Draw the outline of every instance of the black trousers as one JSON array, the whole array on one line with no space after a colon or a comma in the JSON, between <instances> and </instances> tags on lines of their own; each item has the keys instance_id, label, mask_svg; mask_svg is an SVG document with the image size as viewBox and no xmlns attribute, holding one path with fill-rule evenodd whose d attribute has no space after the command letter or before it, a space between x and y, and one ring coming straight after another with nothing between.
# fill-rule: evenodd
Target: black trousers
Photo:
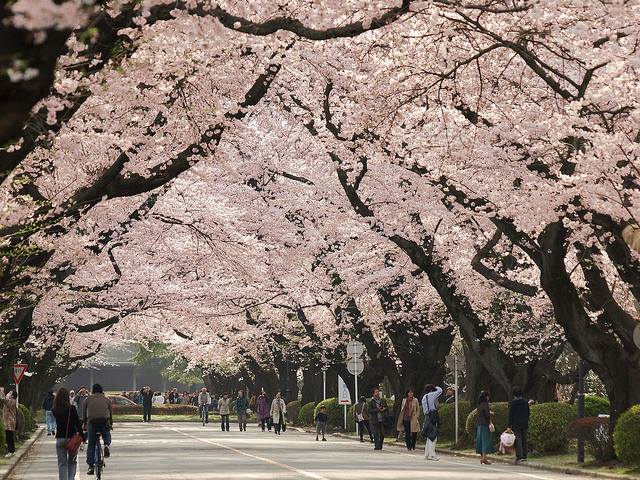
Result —
<instances>
[{"instance_id":1,"label":"black trousers","mask_svg":"<svg viewBox=\"0 0 640 480\"><path fill-rule=\"evenodd\" d=\"M143 404L143 421L145 422L149 422L151 421L151 417L152 405L148 405L148 406Z\"/></svg>"},{"instance_id":2,"label":"black trousers","mask_svg":"<svg viewBox=\"0 0 640 480\"><path fill-rule=\"evenodd\" d=\"M384 424L381 422L373 422L371 426L372 426L375 446L374 450L380 450L383 448L384 438Z\"/></svg>"},{"instance_id":3,"label":"black trousers","mask_svg":"<svg viewBox=\"0 0 640 480\"><path fill-rule=\"evenodd\" d=\"M405 433L405 442L408 450L415 450L415 448L417 437L417 432L411 432L411 421L403 420L403 424Z\"/></svg>"},{"instance_id":4,"label":"black trousers","mask_svg":"<svg viewBox=\"0 0 640 480\"><path fill-rule=\"evenodd\" d=\"M260 422L262 431L265 431L265 425L270 432L271 430L271 419L269 418L262 418Z\"/></svg>"},{"instance_id":5,"label":"black trousers","mask_svg":"<svg viewBox=\"0 0 640 480\"><path fill-rule=\"evenodd\" d=\"M283 419L281 414L279 417L278 423L273 423L274 430L276 434L280 434L280 433L283 429Z\"/></svg>"},{"instance_id":6,"label":"black trousers","mask_svg":"<svg viewBox=\"0 0 640 480\"><path fill-rule=\"evenodd\" d=\"M11 430L5 430L6 437L7 449L8 453L15 453L15 432Z\"/></svg>"},{"instance_id":7,"label":"black trousers","mask_svg":"<svg viewBox=\"0 0 640 480\"><path fill-rule=\"evenodd\" d=\"M516 459L527 459L528 453L528 438L527 440L528 428L520 429L515 429L514 427L513 431L516 436L515 446L516 448Z\"/></svg>"},{"instance_id":8,"label":"black trousers","mask_svg":"<svg viewBox=\"0 0 640 480\"><path fill-rule=\"evenodd\" d=\"M359 433L360 439L362 442L365 428L372 442L374 440L369 422L369 420L363 420L358 422L359 426Z\"/></svg>"}]
</instances>

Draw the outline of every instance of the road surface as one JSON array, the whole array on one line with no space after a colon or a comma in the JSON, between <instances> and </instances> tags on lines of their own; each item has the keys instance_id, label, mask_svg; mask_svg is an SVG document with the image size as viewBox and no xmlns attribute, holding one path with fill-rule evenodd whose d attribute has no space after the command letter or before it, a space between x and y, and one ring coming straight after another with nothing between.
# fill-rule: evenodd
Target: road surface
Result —
<instances>
[{"instance_id":1,"label":"road surface","mask_svg":"<svg viewBox=\"0 0 640 480\"><path fill-rule=\"evenodd\" d=\"M135 423L117 424L113 434L112 456L107 462L103 479L148 480L168 479L209 480L262 479L295 480L309 479L320 480L408 480L415 479L464 480L587 480L587 477L538 471L524 467L501 465L481 466L477 460L442 456L439 462L427 462L419 450L413 453L391 447L379 452L374 452L371 444L329 436L327 442L315 442L315 436L290 430L280 436L250 426L247 432L221 432L216 425L207 425L157 422L149 424ZM44 435L35 445L31 453L14 471L11 480L57 480L57 472L54 440ZM83 457L79 459L78 479L88 478Z\"/></svg>"}]
</instances>

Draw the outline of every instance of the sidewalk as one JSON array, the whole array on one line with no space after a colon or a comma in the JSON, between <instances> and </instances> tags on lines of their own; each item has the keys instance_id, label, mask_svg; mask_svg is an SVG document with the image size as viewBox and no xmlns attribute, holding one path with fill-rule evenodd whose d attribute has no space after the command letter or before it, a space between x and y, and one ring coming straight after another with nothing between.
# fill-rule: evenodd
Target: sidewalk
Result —
<instances>
[{"instance_id":1,"label":"sidewalk","mask_svg":"<svg viewBox=\"0 0 640 480\"><path fill-rule=\"evenodd\" d=\"M8 464L0 465L0 480L7 479L16 466L28 452L36 441L39 439L45 430L45 427L39 426L25 442L19 446L19 447L16 451L16 455L11 458Z\"/></svg>"},{"instance_id":2,"label":"sidewalk","mask_svg":"<svg viewBox=\"0 0 640 480\"><path fill-rule=\"evenodd\" d=\"M593 471L584 468L559 467L537 462L529 461L523 464L518 464L519 467L524 467L539 470L558 473L574 475L579 475L596 478L615 480L639 480L640 476L632 475L625 475ZM477 459L479 455L475 454L448 449L437 448L437 452L455 457ZM396 438L385 438L385 446L391 447L396 449L405 450L404 440L399 442ZM515 465L515 460L495 455L490 455L489 458L492 462L502 464ZM358 441L355 436L339 432L333 432L329 434L342 438ZM315 434L315 429L311 429L302 427L291 427L306 433Z\"/></svg>"}]
</instances>

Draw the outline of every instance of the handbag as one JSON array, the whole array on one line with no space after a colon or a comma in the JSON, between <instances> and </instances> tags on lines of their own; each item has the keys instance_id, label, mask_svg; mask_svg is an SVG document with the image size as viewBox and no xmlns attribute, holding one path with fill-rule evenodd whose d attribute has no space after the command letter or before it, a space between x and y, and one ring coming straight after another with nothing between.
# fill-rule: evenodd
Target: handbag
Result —
<instances>
[{"instance_id":1,"label":"handbag","mask_svg":"<svg viewBox=\"0 0 640 480\"><path fill-rule=\"evenodd\" d=\"M490 422L488 427L490 432L493 433L495 432L495 425L491 422Z\"/></svg>"},{"instance_id":2,"label":"handbag","mask_svg":"<svg viewBox=\"0 0 640 480\"><path fill-rule=\"evenodd\" d=\"M84 440L82 436L78 431L73 436L69 438L65 444L65 448L69 453L73 455L77 454L78 449ZM70 405L68 413L67 425L66 434L68 435L69 431L71 412L71 407Z\"/></svg>"}]
</instances>

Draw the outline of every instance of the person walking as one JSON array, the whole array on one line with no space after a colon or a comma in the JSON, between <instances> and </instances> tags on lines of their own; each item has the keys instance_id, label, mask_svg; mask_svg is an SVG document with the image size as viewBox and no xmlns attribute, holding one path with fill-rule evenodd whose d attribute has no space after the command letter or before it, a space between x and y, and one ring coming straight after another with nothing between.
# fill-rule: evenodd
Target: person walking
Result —
<instances>
[{"instance_id":1,"label":"person walking","mask_svg":"<svg viewBox=\"0 0 640 480\"><path fill-rule=\"evenodd\" d=\"M236 413L237 411L239 430L242 431L246 431L247 423L247 411L249 408L249 404L248 400L245 395L243 390L238 390L238 396L235 403Z\"/></svg>"},{"instance_id":2,"label":"person walking","mask_svg":"<svg viewBox=\"0 0 640 480\"><path fill-rule=\"evenodd\" d=\"M373 443L374 441L369 421L369 415L367 402L365 397L361 396L358 403L354 407L354 419L358 425L358 429L360 440L360 442L364 442L363 435L364 437L364 430L366 429L369 436L371 442Z\"/></svg>"},{"instance_id":3,"label":"person walking","mask_svg":"<svg viewBox=\"0 0 640 480\"><path fill-rule=\"evenodd\" d=\"M326 441L325 437L328 420L327 410L325 405L322 405L319 410L318 414L317 414L315 419L316 425L316 441L320 440L319 439L319 435L322 434L322 441Z\"/></svg>"},{"instance_id":4,"label":"person walking","mask_svg":"<svg viewBox=\"0 0 640 480\"><path fill-rule=\"evenodd\" d=\"M286 404L284 400L281 395L281 392L277 392L277 393L271 404L270 415L272 419L275 433L276 435L280 435L282 431L286 431Z\"/></svg>"},{"instance_id":5,"label":"person walking","mask_svg":"<svg viewBox=\"0 0 640 480\"><path fill-rule=\"evenodd\" d=\"M149 386L146 386L141 389L139 397L141 398L143 409L143 422L151 422L151 418L153 401L153 397L154 395L152 391Z\"/></svg>"},{"instance_id":6,"label":"person walking","mask_svg":"<svg viewBox=\"0 0 640 480\"><path fill-rule=\"evenodd\" d=\"M491 428L492 424L491 417L493 413L490 409L488 392L482 391L479 397L477 410L478 416L478 420L476 444L476 452L481 455L480 464L490 465L492 463L487 459L487 455L492 452Z\"/></svg>"},{"instance_id":7,"label":"person walking","mask_svg":"<svg viewBox=\"0 0 640 480\"><path fill-rule=\"evenodd\" d=\"M211 396L205 387L203 387L200 392L198 396L198 408L202 419L204 417L205 424L209 423L208 422L209 408L211 401Z\"/></svg>"},{"instance_id":8,"label":"person walking","mask_svg":"<svg viewBox=\"0 0 640 480\"><path fill-rule=\"evenodd\" d=\"M219 409L219 413L221 417L221 427L222 431L229 431L229 418L230 412L231 406L230 408L231 401L227 394L228 393L224 393L222 398L219 401L218 405Z\"/></svg>"},{"instance_id":9,"label":"person walking","mask_svg":"<svg viewBox=\"0 0 640 480\"><path fill-rule=\"evenodd\" d=\"M82 416L82 412L84 411L84 406L85 402L89 395L88 390L85 386L82 386L75 395L72 400L72 404L75 406L79 416Z\"/></svg>"},{"instance_id":10,"label":"person walking","mask_svg":"<svg viewBox=\"0 0 640 480\"><path fill-rule=\"evenodd\" d=\"M374 450L382 450L384 439L384 419L388 414L388 408L386 400L382 398L380 389L376 387L373 390L373 395L368 405L369 411L369 416L374 438Z\"/></svg>"},{"instance_id":11,"label":"person walking","mask_svg":"<svg viewBox=\"0 0 640 480\"><path fill-rule=\"evenodd\" d=\"M396 427L397 431L405 431L405 441L408 451L415 450L417 435L420 430L420 426L418 418L419 414L419 404L417 398L415 398L413 389L409 389L406 393L405 397L402 401L400 412Z\"/></svg>"},{"instance_id":12,"label":"person walking","mask_svg":"<svg viewBox=\"0 0 640 480\"><path fill-rule=\"evenodd\" d=\"M52 410L54 399L54 394L53 390L49 390L46 395L42 405L42 407L45 413L45 418L47 429L47 436L55 435L56 422Z\"/></svg>"},{"instance_id":13,"label":"person walking","mask_svg":"<svg viewBox=\"0 0 640 480\"><path fill-rule=\"evenodd\" d=\"M515 435L516 463L526 462L528 455L528 438L527 440L530 411L529 402L523 398L523 393L521 388L515 388L513 392L514 399L510 403L508 417L508 426Z\"/></svg>"},{"instance_id":14,"label":"person walking","mask_svg":"<svg viewBox=\"0 0 640 480\"><path fill-rule=\"evenodd\" d=\"M113 425L112 409L111 402L104 394L101 384L94 384L92 388L92 393L87 399L84 406L83 419L83 425L87 430L87 450L86 461L89 467L87 474L94 475L95 453L95 445L97 441L98 434L102 435L104 446L104 458L110 458L111 432Z\"/></svg>"},{"instance_id":15,"label":"person walking","mask_svg":"<svg viewBox=\"0 0 640 480\"><path fill-rule=\"evenodd\" d=\"M436 454L437 437L440 423L440 419L438 411L438 400L443 392L442 388L431 384L425 385L425 393L422 399L422 406L425 419L425 435L426 439L425 448L425 459L435 461L439 460Z\"/></svg>"},{"instance_id":16,"label":"person walking","mask_svg":"<svg viewBox=\"0 0 640 480\"><path fill-rule=\"evenodd\" d=\"M2 399L3 407L3 414L2 416L5 429L6 442L7 446L7 452L6 457L11 457L15 455L15 434L17 423L17 395L14 390L10 390Z\"/></svg>"},{"instance_id":17,"label":"person walking","mask_svg":"<svg viewBox=\"0 0 640 480\"><path fill-rule=\"evenodd\" d=\"M77 467L77 451L69 451L67 448L68 440L78 433L84 438L84 434L81 421L76 407L71 404L70 392L66 388L62 387L56 393L52 410L56 423L56 449L58 468L59 480L74 480L76 475Z\"/></svg>"},{"instance_id":18,"label":"person walking","mask_svg":"<svg viewBox=\"0 0 640 480\"><path fill-rule=\"evenodd\" d=\"M265 425L269 431L271 431L271 426L270 403L269 399L264 390L263 389L257 400L257 414L260 424L262 431L265 431Z\"/></svg>"}]
</instances>

